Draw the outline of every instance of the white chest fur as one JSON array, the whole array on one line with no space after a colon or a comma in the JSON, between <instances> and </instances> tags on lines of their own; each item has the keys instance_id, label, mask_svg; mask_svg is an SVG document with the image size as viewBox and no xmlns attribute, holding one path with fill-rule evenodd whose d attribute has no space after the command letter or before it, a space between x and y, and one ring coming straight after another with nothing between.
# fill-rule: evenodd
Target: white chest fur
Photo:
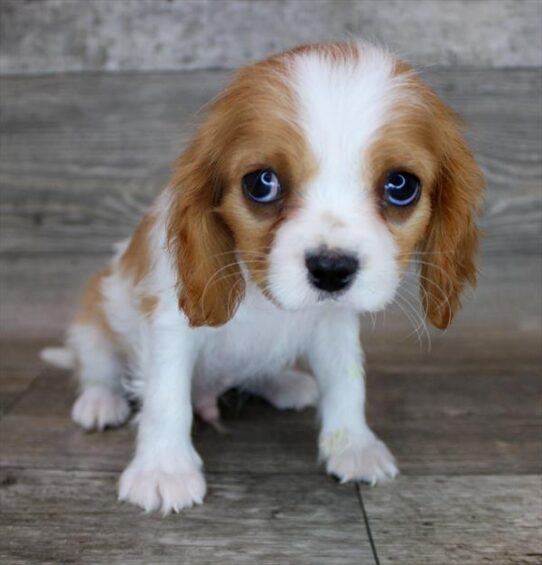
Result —
<instances>
[{"instance_id":1,"label":"white chest fur","mask_svg":"<svg viewBox=\"0 0 542 565\"><path fill-rule=\"evenodd\" d=\"M196 377L205 381L223 381L230 386L237 385L249 378L276 374L292 364L306 349L315 322L322 314L322 310L318 308L296 312L280 310L264 297L253 285L249 284L245 298L234 317L225 325L216 329L206 329Z\"/></svg>"}]
</instances>

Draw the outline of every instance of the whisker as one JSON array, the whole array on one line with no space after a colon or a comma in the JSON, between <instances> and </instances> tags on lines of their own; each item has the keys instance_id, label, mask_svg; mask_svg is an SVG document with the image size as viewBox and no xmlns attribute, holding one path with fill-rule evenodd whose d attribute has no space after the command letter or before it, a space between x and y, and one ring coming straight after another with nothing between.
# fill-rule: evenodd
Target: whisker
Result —
<instances>
[{"instance_id":1,"label":"whisker","mask_svg":"<svg viewBox=\"0 0 542 565\"><path fill-rule=\"evenodd\" d=\"M428 350L431 351L431 337L426 322L425 313L420 314L413 304L404 296L400 295L403 300L409 305L413 313L419 322L415 329L423 329L428 341ZM418 297L407 288L403 286L400 290L403 292L405 292L415 300L417 301ZM412 333L408 334L405 339L409 337Z\"/></svg>"},{"instance_id":2,"label":"whisker","mask_svg":"<svg viewBox=\"0 0 542 565\"><path fill-rule=\"evenodd\" d=\"M438 285L432 280L425 276L420 273L409 273L416 276L421 280L426 280L431 283L434 288L439 291L442 298L442 300L438 300L436 305L439 310L443 305L447 304L451 313L451 308L450 297L449 293L445 292L440 285ZM429 295L427 291L421 285L420 287L424 294L425 300L428 301L429 299Z\"/></svg>"},{"instance_id":3,"label":"whisker","mask_svg":"<svg viewBox=\"0 0 542 565\"><path fill-rule=\"evenodd\" d=\"M452 255L456 252L452 251L447 252L437 251L416 251L412 253L410 252L400 253L396 256L401 257L408 257L420 255Z\"/></svg>"},{"instance_id":4,"label":"whisker","mask_svg":"<svg viewBox=\"0 0 542 565\"><path fill-rule=\"evenodd\" d=\"M398 294L393 298L393 303L397 305L403 313L411 325L414 327L415 323L410 314L401 304L398 300L399 298L403 298ZM420 337L418 332L416 332L417 337L421 348L421 342Z\"/></svg>"},{"instance_id":5,"label":"whisker","mask_svg":"<svg viewBox=\"0 0 542 565\"><path fill-rule=\"evenodd\" d=\"M201 311L202 315L204 315L204 306L206 294L211 284L215 280L216 282L216 277L223 271L230 268L238 265L238 261L234 261L227 264L216 270L207 282L202 293L200 301Z\"/></svg>"}]
</instances>

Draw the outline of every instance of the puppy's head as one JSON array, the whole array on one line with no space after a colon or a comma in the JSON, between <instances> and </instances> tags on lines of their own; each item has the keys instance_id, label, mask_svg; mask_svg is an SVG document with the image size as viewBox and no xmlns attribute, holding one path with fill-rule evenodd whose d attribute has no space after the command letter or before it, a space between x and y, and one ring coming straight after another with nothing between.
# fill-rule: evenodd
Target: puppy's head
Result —
<instances>
[{"instance_id":1,"label":"puppy's head","mask_svg":"<svg viewBox=\"0 0 542 565\"><path fill-rule=\"evenodd\" d=\"M434 326L446 328L460 304L460 294L466 282L475 284L476 216L483 188L483 178L464 140L455 114L403 63L374 47L354 43L300 47L242 70L211 107L207 118L178 162L172 184L174 194L168 229L180 276L180 305L193 325L221 325L230 318L243 295L246 276L250 277L270 300L288 310L332 304L361 311L376 311L389 303L397 292L402 274L414 253L420 253L422 297L427 314Z\"/></svg>"}]
</instances>

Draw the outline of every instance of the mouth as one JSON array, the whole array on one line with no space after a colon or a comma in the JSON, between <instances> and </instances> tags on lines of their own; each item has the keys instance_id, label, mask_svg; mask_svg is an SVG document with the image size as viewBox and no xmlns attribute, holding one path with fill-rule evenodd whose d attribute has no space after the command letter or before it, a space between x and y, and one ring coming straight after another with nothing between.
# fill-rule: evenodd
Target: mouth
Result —
<instances>
[{"instance_id":1,"label":"mouth","mask_svg":"<svg viewBox=\"0 0 542 565\"><path fill-rule=\"evenodd\" d=\"M341 289L343 290L332 292L318 291L317 296L317 303L330 302L338 302L340 298L344 296L348 290L348 288Z\"/></svg>"}]
</instances>

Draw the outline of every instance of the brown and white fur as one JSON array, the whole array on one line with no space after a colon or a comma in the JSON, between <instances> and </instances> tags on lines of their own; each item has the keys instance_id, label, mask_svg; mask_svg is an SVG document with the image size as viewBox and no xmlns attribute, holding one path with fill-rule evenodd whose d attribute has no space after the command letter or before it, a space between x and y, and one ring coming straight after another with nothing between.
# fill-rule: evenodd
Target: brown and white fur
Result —
<instances>
[{"instance_id":1,"label":"brown and white fur","mask_svg":"<svg viewBox=\"0 0 542 565\"><path fill-rule=\"evenodd\" d=\"M200 458L190 441L193 409L209 421L218 418L217 397L230 387L242 385L280 408L298 408L317 403L321 417L320 454L328 472L343 480L379 481L397 475L394 458L366 424L363 355L359 340L359 313L379 311L393 300L411 258L420 253L422 298L427 317L438 328L447 328L460 304L460 294L466 282L475 284L476 217L483 190L483 178L465 142L456 116L421 80L413 70L381 49L355 42L300 47L242 69L210 107L205 120L175 166L173 177L132 236L106 267L90 281L64 349L44 351L44 359L76 368L81 390L71 413L75 422L88 430L120 425L130 417L127 390L142 400L135 456L120 478L119 497L149 510L176 511L202 501L207 491ZM360 266L351 285L343 293L321 293L307 277L306 253L316 249L346 250L357 257ZM383 203L382 182L390 170L407 170L419 177L423 192L415 205L400 209ZM277 202L259 204L247 198L242 189L242 178L255 169L273 169L281 180L283 193ZM291 368L299 357L305 357L315 378Z\"/></svg>"}]
</instances>

